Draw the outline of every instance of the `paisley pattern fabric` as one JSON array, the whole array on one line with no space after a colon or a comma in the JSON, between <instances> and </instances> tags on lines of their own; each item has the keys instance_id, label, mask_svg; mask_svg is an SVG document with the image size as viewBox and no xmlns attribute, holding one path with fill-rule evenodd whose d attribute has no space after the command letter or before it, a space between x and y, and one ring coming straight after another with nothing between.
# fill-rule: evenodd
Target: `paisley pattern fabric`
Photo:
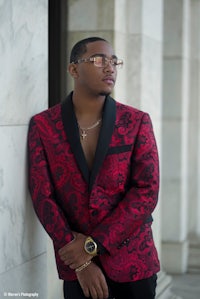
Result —
<instances>
[{"instance_id":1,"label":"paisley pattern fabric","mask_svg":"<svg viewBox=\"0 0 200 299\"><path fill-rule=\"evenodd\" d=\"M110 97L106 98L103 113L102 124L94 162L93 169L89 172L80 141L79 132L72 101L71 93L64 102L34 116L30 122L28 136L29 170L29 187L35 211L45 229L53 241L59 277L64 280L76 280L76 274L59 259L58 250L73 239L72 231L80 232L86 235L90 235L100 242L106 250L99 258L106 273L112 280L120 282L133 281L146 278L159 271L159 261L153 239L151 226L152 222L151 215L157 203L159 186L159 171L158 154L151 121L149 115L132 107L117 102Z\"/></svg>"}]
</instances>

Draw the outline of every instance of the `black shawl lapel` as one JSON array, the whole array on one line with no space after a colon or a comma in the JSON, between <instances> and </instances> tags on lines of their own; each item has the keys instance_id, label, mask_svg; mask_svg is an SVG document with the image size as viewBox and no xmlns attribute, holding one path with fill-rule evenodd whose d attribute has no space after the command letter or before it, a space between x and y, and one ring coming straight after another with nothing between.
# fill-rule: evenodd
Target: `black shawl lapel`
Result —
<instances>
[{"instance_id":1,"label":"black shawl lapel","mask_svg":"<svg viewBox=\"0 0 200 299\"><path fill-rule=\"evenodd\" d=\"M78 165L81 171L86 182L89 184L89 171L83 151L81 146L78 126L76 118L72 101L72 93L67 96L67 98L62 102L61 107L61 114L65 132L71 146L72 151L75 156Z\"/></svg>"},{"instance_id":2,"label":"black shawl lapel","mask_svg":"<svg viewBox=\"0 0 200 299\"><path fill-rule=\"evenodd\" d=\"M107 152L112 135L114 128L116 116L116 105L115 100L108 96L105 101L102 118L102 125L99 136L94 162L91 173L90 173L84 154L80 141L79 131L77 121L74 110L72 100L72 94L71 92L61 105L61 114L65 132L71 146L72 152L74 153L78 166L82 173L85 180L88 184L90 192L91 190L96 178Z\"/></svg>"},{"instance_id":3,"label":"black shawl lapel","mask_svg":"<svg viewBox=\"0 0 200 299\"><path fill-rule=\"evenodd\" d=\"M109 145L113 132L115 124L116 114L116 102L109 95L106 99L104 106L102 120L102 126L101 128L99 137L93 166L90 179L89 186L89 190L91 191L93 184L102 164L105 157L106 156Z\"/></svg>"}]
</instances>

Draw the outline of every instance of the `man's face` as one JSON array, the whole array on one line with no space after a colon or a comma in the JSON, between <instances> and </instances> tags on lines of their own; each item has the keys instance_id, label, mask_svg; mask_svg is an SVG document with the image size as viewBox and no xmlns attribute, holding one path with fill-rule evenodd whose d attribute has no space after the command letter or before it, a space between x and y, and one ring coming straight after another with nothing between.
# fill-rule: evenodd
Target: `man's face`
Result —
<instances>
[{"instance_id":1,"label":"man's face","mask_svg":"<svg viewBox=\"0 0 200 299\"><path fill-rule=\"evenodd\" d=\"M103 95L107 95L111 93L115 84L117 73L116 66L108 62L106 66L102 67L95 66L94 62L90 61L82 62L76 65L78 75L76 79L76 87L86 91L96 96ZM102 41L98 41L87 44L87 52L79 59L85 59L92 58L98 56L109 59L114 59L116 57L112 48L110 44L106 42Z\"/></svg>"}]
</instances>

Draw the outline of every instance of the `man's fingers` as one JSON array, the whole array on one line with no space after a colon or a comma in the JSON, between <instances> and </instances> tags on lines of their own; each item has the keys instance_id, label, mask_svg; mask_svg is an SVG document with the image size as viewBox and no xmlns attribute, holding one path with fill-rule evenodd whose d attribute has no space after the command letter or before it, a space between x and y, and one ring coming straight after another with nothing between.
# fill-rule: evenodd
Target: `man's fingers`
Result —
<instances>
[{"instance_id":1,"label":"man's fingers","mask_svg":"<svg viewBox=\"0 0 200 299\"><path fill-rule=\"evenodd\" d=\"M88 287L85 287L81 285L82 290L85 296L86 297L90 297L90 292Z\"/></svg>"},{"instance_id":2,"label":"man's fingers","mask_svg":"<svg viewBox=\"0 0 200 299\"><path fill-rule=\"evenodd\" d=\"M97 291L97 289L95 287L91 286L90 293L90 294L92 298L93 299L104 299L100 296L99 295L99 291ZM100 292L101 294L101 291Z\"/></svg>"},{"instance_id":3,"label":"man's fingers","mask_svg":"<svg viewBox=\"0 0 200 299\"><path fill-rule=\"evenodd\" d=\"M101 287L103 295L104 296L101 298L105 299L103 298L108 298L109 296L109 291L107 283L105 279L103 279L105 280L101 282Z\"/></svg>"},{"instance_id":4,"label":"man's fingers","mask_svg":"<svg viewBox=\"0 0 200 299\"><path fill-rule=\"evenodd\" d=\"M105 278L104 275L101 270L95 263L91 263L88 267L80 272L77 272L77 277L85 296L87 297L90 295L92 299L107 299L109 294L107 283Z\"/></svg>"},{"instance_id":5,"label":"man's fingers","mask_svg":"<svg viewBox=\"0 0 200 299\"><path fill-rule=\"evenodd\" d=\"M103 299L108 298L109 294L108 288L106 280L105 280L103 276L99 281L99 282L97 281L90 286L89 287L90 294L92 298L93 299Z\"/></svg>"},{"instance_id":6,"label":"man's fingers","mask_svg":"<svg viewBox=\"0 0 200 299\"><path fill-rule=\"evenodd\" d=\"M95 298L100 299L104 299L105 297L104 298L104 293L102 287L100 285L96 285L92 290L91 295L93 299L97 299Z\"/></svg>"},{"instance_id":7,"label":"man's fingers","mask_svg":"<svg viewBox=\"0 0 200 299\"><path fill-rule=\"evenodd\" d=\"M67 251L69 251L72 244L76 239L76 238L78 234L74 232L73 231L74 239L65 245L61 248L60 248L58 252L60 256L67 255L65 254L69 252Z\"/></svg>"}]
</instances>

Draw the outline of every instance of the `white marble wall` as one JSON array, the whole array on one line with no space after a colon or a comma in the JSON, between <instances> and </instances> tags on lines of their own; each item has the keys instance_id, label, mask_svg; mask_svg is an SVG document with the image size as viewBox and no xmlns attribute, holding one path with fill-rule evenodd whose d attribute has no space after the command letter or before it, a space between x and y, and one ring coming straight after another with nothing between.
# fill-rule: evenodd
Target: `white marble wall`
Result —
<instances>
[{"instance_id":1,"label":"white marble wall","mask_svg":"<svg viewBox=\"0 0 200 299\"><path fill-rule=\"evenodd\" d=\"M48 69L47 62L48 52L47 35L48 31L47 24L48 9L47 4L48 0L0 0L0 86L0 180L0 298L4 298L4 292L37 292L40 299L45 299L46 289L47 284L46 265L46 236L33 211L32 205L27 188L27 154L26 150L27 130L29 120L32 115L46 108L48 104L47 100L47 81Z\"/></svg>"}]
</instances>

